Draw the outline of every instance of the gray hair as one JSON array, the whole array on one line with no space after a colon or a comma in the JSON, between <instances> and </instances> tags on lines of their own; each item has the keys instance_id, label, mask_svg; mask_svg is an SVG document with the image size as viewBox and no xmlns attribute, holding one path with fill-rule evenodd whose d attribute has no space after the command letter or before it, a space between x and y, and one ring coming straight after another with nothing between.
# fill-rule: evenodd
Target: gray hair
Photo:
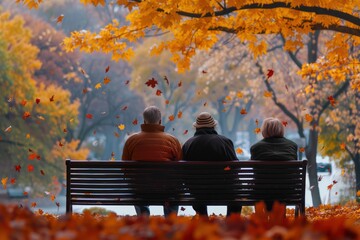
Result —
<instances>
[{"instance_id":1,"label":"gray hair","mask_svg":"<svg viewBox=\"0 0 360 240\"><path fill-rule=\"evenodd\" d=\"M161 121L161 113L159 109L155 106L150 106L146 108L145 109L143 113L144 123L149 124L159 124Z\"/></svg>"},{"instance_id":2,"label":"gray hair","mask_svg":"<svg viewBox=\"0 0 360 240\"><path fill-rule=\"evenodd\" d=\"M261 127L262 131L262 134L264 138L277 137L283 137L284 135L284 127L282 123L279 119L275 118L265 118L263 122Z\"/></svg>"}]
</instances>

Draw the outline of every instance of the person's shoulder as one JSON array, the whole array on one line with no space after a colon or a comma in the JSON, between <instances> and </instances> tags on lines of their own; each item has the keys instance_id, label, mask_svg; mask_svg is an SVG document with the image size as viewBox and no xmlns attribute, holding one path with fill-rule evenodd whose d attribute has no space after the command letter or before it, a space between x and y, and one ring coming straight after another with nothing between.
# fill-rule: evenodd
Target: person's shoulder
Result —
<instances>
[{"instance_id":1,"label":"person's shoulder","mask_svg":"<svg viewBox=\"0 0 360 240\"><path fill-rule=\"evenodd\" d=\"M126 141L130 141L139 137L140 132L136 132L131 134L130 134L127 139Z\"/></svg>"},{"instance_id":2,"label":"person's shoulder","mask_svg":"<svg viewBox=\"0 0 360 240\"><path fill-rule=\"evenodd\" d=\"M166 132L164 132L164 135L168 138L173 140L174 141L179 141L178 138L171 134Z\"/></svg>"},{"instance_id":3,"label":"person's shoulder","mask_svg":"<svg viewBox=\"0 0 360 240\"><path fill-rule=\"evenodd\" d=\"M291 140L286 138L286 140L288 143L289 144L293 146L298 147L298 146L295 142Z\"/></svg>"},{"instance_id":4,"label":"person's shoulder","mask_svg":"<svg viewBox=\"0 0 360 240\"><path fill-rule=\"evenodd\" d=\"M250 148L250 149L254 149L260 146L264 145L265 141L264 143L263 139L253 144Z\"/></svg>"}]
</instances>

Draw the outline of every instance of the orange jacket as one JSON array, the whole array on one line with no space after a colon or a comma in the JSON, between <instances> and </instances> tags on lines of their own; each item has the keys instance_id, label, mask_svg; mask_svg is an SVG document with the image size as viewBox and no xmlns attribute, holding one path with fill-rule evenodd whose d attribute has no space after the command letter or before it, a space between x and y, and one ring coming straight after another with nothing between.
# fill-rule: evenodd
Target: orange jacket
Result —
<instances>
[{"instance_id":1,"label":"orange jacket","mask_svg":"<svg viewBox=\"0 0 360 240\"><path fill-rule=\"evenodd\" d=\"M127 140L124 147L123 151L122 160L156 160L163 161L180 160L182 157L182 151L181 146L178 140L173 136L169 134L164 132L164 126L157 124L141 124L141 132L136 133L130 136Z\"/></svg>"}]
</instances>

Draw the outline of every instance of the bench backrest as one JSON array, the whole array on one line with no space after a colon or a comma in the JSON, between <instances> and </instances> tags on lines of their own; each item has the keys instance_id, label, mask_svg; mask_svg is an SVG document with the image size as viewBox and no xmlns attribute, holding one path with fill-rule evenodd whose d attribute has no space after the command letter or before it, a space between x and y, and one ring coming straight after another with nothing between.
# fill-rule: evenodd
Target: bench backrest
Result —
<instances>
[{"instance_id":1,"label":"bench backrest","mask_svg":"<svg viewBox=\"0 0 360 240\"><path fill-rule=\"evenodd\" d=\"M245 161L215 162L187 162L183 161L175 162L123 161L101 161L67 160L67 212L72 212L72 205L162 205L169 203L184 205L191 205L195 203L205 203L209 205L226 205L230 203L238 203L242 205L252 205L263 200L267 201L278 200L289 205L304 207L305 203L305 196L306 160L300 161Z\"/></svg>"}]
</instances>

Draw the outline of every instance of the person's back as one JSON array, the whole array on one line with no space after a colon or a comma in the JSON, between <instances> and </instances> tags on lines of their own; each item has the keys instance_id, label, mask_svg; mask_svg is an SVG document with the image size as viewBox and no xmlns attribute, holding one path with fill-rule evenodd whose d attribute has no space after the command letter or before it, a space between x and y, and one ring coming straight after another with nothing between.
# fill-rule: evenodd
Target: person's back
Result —
<instances>
[{"instance_id":1,"label":"person's back","mask_svg":"<svg viewBox=\"0 0 360 240\"><path fill-rule=\"evenodd\" d=\"M238 160L235 153L233 142L229 139L224 136L219 135L214 128L217 124L216 120L214 120L210 114L205 112L199 114L196 120L193 125L196 129L194 136L187 140L184 144L182 148L183 152L183 159L187 161L227 161ZM207 215L207 206L202 204L194 204L193 207L195 211L199 214L203 215ZM237 213L241 212L241 206L235 205L228 205L227 215L229 215L236 212ZM187 184L195 198L197 194L196 190L192 190L192 183L187 183ZM228 179L224 179L224 183L220 182L217 184L228 184ZM219 169L220 172L224 171L223 169Z\"/></svg>"},{"instance_id":2,"label":"person's back","mask_svg":"<svg viewBox=\"0 0 360 240\"><path fill-rule=\"evenodd\" d=\"M182 152L180 142L173 136L164 132L165 127L161 125L161 112L157 107L151 106L144 110L143 114L144 120L144 124L141 125L141 131L130 136L126 142L123 151L122 160L151 161L176 161L182 159ZM134 206L138 215L145 214L150 215L149 206ZM177 212L178 206L174 206L166 205L164 208L165 217L172 212ZM146 176L141 180L146 182ZM139 191L141 192L145 189L141 189ZM158 185L162 185L160 181Z\"/></svg>"}]
</instances>

